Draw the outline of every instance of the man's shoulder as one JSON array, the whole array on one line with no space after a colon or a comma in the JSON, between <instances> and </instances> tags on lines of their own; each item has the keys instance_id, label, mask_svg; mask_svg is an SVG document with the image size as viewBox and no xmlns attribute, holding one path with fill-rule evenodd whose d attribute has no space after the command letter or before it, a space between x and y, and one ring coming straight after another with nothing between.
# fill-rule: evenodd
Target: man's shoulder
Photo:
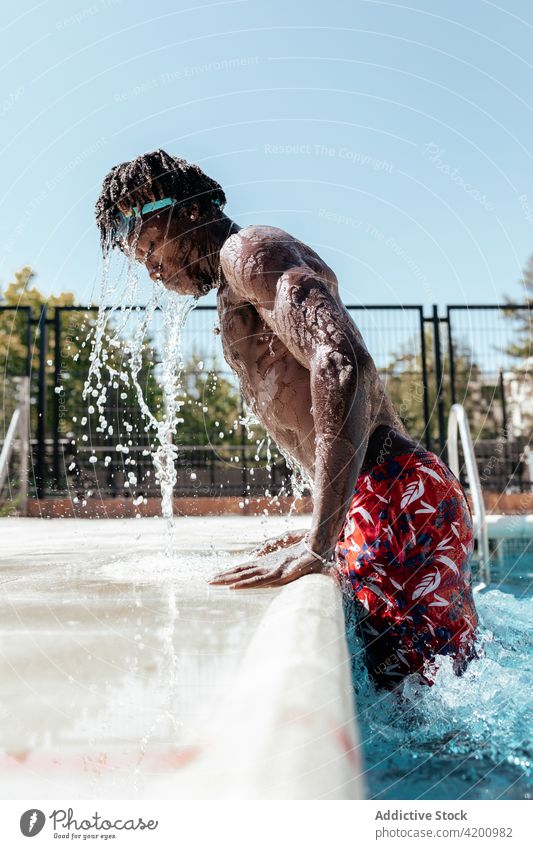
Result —
<instances>
[{"instance_id":1,"label":"man's shoulder","mask_svg":"<svg viewBox=\"0 0 533 849\"><path fill-rule=\"evenodd\" d=\"M251 225L241 229L229 237L224 244L220 253L220 260L224 274L234 279L241 279L245 276L251 277L280 268L288 255L294 261L294 254L298 253L298 241L286 231L276 227L265 225Z\"/></svg>"},{"instance_id":2,"label":"man's shoulder","mask_svg":"<svg viewBox=\"0 0 533 849\"><path fill-rule=\"evenodd\" d=\"M222 250L224 250L228 244L257 246L260 247L264 245L277 245L289 243L297 243L298 240L293 236L280 228L274 226L257 224L254 224L241 228L226 240Z\"/></svg>"},{"instance_id":3,"label":"man's shoulder","mask_svg":"<svg viewBox=\"0 0 533 849\"><path fill-rule=\"evenodd\" d=\"M229 285L242 297L254 300L254 296L264 303L275 294L277 282L285 275L285 282L289 282L287 272L291 272L296 279L300 273L310 274L324 283L334 296L338 297L338 283L335 274L312 248L280 228L263 225L250 225L229 236L220 252L221 269Z\"/></svg>"}]
</instances>

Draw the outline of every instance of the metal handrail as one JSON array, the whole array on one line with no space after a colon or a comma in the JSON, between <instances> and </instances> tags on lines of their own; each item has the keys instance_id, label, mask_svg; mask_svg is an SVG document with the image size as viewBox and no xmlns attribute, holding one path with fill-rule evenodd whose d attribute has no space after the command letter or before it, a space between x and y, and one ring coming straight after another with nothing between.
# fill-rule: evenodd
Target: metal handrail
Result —
<instances>
[{"instance_id":1,"label":"metal handrail","mask_svg":"<svg viewBox=\"0 0 533 849\"><path fill-rule=\"evenodd\" d=\"M23 515L26 515L28 494L29 426L30 384L28 376L20 379L18 394L18 405L14 411L0 453L0 491L2 490L8 475L9 463L16 439L18 434L20 449L20 509Z\"/></svg>"},{"instance_id":2,"label":"metal handrail","mask_svg":"<svg viewBox=\"0 0 533 849\"><path fill-rule=\"evenodd\" d=\"M476 535L477 535L481 583L474 589L478 591L490 582L490 556L487 526L484 502L469 424L463 405L457 403L452 405L448 420L448 460L450 468L455 475L459 478L460 473L458 447L458 433L460 436L464 454L465 465L477 523Z\"/></svg>"},{"instance_id":3,"label":"metal handrail","mask_svg":"<svg viewBox=\"0 0 533 849\"><path fill-rule=\"evenodd\" d=\"M0 454L0 492L7 476L9 462L14 445L14 441L17 434L18 427L20 416L20 408L16 408L12 416Z\"/></svg>"}]
</instances>

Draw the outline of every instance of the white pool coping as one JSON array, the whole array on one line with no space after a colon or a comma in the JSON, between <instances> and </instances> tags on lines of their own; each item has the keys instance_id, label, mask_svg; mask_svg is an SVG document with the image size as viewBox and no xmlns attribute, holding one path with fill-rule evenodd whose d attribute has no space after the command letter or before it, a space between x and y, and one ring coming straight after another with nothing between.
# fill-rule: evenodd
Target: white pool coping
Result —
<instances>
[{"instance_id":1,"label":"white pool coping","mask_svg":"<svg viewBox=\"0 0 533 849\"><path fill-rule=\"evenodd\" d=\"M56 798L66 794L69 798L354 799L365 795L340 588L330 576L311 575L276 590L257 591L247 597L224 588L207 588L204 576L193 585L176 583L180 619L187 618L187 600L190 596L193 614L195 600L217 609L216 628L230 627L238 614L246 624L247 643L225 690L199 723L201 744L191 739L192 760L185 759L174 768L150 768L131 786L124 768L96 775L77 767L84 748L77 724L49 751L42 742L7 741L0 779L2 798ZM92 564L118 554L123 564L149 558L161 548L165 525L159 519L81 520L1 519L0 584L4 609L12 614L17 605L29 604L19 641L0 639L1 653L8 670L20 662L20 694L16 676L9 681L9 709L16 713L18 700L23 701L30 681L35 692L46 689L39 676L39 649L54 645L44 662L56 667L55 651L60 659L61 674L52 668L55 683L63 687L67 668L61 640L71 652L83 644L96 612L120 609L113 583L107 587L96 567L94 583L90 583ZM209 548L234 553L248 551L251 545L287 529L286 518L232 517L184 517L177 520L175 536L178 547L201 563ZM54 575L59 575L58 587L68 574L82 576L80 585L91 605L88 617L67 633L69 611L63 615L54 590ZM44 637L44 623L32 625L31 588L34 584L42 594L49 613L43 621L57 629L57 637ZM128 582L138 592L140 580L132 564L131 574L122 567L116 593L128 595ZM120 709L114 715L111 701L111 719L119 728L116 744L112 734L103 737L110 762L120 749ZM90 640L101 640L102 656L108 651L103 618ZM212 634L191 651L216 653ZM50 787L42 790L48 755L53 758ZM75 684L84 685L84 675L93 673L94 667L79 666ZM292 527L306 527L309 517L295 517ZM131 675L119 695L134 692ZM159 584L154 599L159 602L166 589Z\"/></svg>"},{"instance_id":2,"label":"white pool coping","mask_svg":"<svg viewBox=\"0 0 533 849\"><path fill-rule=\"evenodd\" d=\"M190 798L259 799L363 799L362 770L344 628L340 590L331 578L319 575L305 577L281 589L267 607L262 621L249 644L232 689L226 694L211 730L211 742L204 757L180 777Z\"/></svg>"},{"instance_id":3,"label":"white pool coping","mask_svg":"<svg viewBox=\"0 0 533 849\"><path fill-rule=\"evenodd\" d=\"M533 538L533 514L486 514L488 534L489 539L529 539Z\"/></svg>"}]
</instances>

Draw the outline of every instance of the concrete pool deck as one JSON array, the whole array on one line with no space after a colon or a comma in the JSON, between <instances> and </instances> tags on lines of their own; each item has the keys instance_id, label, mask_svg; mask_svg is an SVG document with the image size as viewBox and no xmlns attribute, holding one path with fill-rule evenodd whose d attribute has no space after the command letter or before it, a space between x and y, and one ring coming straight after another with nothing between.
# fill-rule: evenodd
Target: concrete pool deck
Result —
<instances>
[{"instance_id":1,"label":"concrete pool deck","mask_svg":"<svg viewBox=\"0 0 533 849\"><path fill-rule=\"evenodd\" d=\"M74 520L0 519L0 602L2 617L0 640L2 735L0 761L1 798L265 798L340 799L361 798L363 790L340 590L332 578L314 574L277 590L238 592L208 586L207 578L224 566L244 560L251 546L288 528L286 517L179 517L174 526L174 557L164 557L167 529L162 519ZM308 516L291 519L291 527L306 527Z\"/></svg>"}]
</instances>

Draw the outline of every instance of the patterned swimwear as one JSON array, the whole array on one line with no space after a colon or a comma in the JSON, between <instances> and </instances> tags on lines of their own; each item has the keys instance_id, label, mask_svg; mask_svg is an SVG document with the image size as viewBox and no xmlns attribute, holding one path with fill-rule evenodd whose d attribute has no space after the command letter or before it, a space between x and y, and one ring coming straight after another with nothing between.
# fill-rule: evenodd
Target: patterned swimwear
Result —
<instances>
[{"instance_id":1,"label":"patterned swimwear","mask_svg":"<svg viewBox=\"0 0 533 849\"><path fill-rule=\"evenodd\" d=\"M436 669L434 662L436 655L452 655L455 673L461 674L475 654L475 629L478 622L471 587L470 559L473 549L473 526L469 508L460 483L444 463L432 452L417 450L412 453L385 459L359 476L353 498L336 546L337 562L353 588L359 629L364 644L369 672L375 682L390 689L399 684L406 675L416 672L424 683L432 684Z\"/></svg>"}]
</instances>

